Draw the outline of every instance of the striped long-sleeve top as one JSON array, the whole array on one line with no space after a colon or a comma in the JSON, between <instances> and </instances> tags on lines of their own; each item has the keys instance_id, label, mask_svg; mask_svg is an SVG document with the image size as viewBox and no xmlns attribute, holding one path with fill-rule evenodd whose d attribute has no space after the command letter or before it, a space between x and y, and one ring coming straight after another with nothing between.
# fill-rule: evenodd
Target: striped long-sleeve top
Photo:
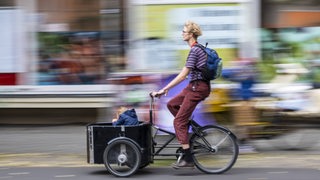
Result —
<instances>
[{"instance_id":1,"label":"striped long-sleeve top","mask_svg":"<svg viewBox=\"0 0 320 180\"><path fill-rule=\"evenodd\" d=\"M200 69L206 64L207 55L206 54L200 47L196 46L192 46L186 61L185 67L192 69L191 70L188 78L190 82L196 80L203 80Z\"/></svg>"}]
</instances>

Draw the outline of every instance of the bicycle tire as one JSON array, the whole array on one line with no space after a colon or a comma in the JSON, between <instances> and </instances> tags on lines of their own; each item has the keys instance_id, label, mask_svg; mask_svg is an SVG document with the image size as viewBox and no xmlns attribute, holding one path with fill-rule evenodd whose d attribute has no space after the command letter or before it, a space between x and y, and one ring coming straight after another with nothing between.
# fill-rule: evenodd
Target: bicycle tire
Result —
<instances>
[{"instance_id":1,"label":"bicycle tire","mask_svg":"<svg viewBox=\"0 0 320 180\"><path fill-rule=\"evenodd\" d=\"M229 170L235 163L238 157L239 150L236 138L232 133L232 132L220 126L209 125L203 127L199 129L199 134L194 133L191 138L190 141L192 156L196 167L203 172L210 174L220 174L225 172ZM205 141L210 144L209 146Z\"/></svg>"},{"instance_id":2,"label":"bicycle tire","mask_svg":"<svg viewBox=\"0 0 320 180\"><path fill-rule=\"evenodd\" d=\"M139 169L141 161L141 154L138 147L128 139L119 139L110 143L106 148L103 155L104 164L106 168L109 172L115 176L120 177L126 177L130 176L136 172Z\"/></svg>"}]
</instances>

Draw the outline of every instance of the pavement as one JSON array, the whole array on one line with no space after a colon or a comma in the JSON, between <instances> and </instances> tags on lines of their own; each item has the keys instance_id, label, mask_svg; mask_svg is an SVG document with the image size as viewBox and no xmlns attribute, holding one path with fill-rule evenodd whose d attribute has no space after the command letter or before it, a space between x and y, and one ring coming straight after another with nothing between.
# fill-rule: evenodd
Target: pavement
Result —
<instances>
[{"instance_id":1,"label":"pavement","mask_svg":"<svg viewBox=\"0 0 320 180\"><path fill-rule=\"evenodd\" d=\"M68 125L0 125L0 167L75 167L98 166L104 165L93 165L87 163L86 146L86 126L83 124L72 124ZM234 167L247 168L245 167L264 168L307 168L320 170L320 138L319 140L320 129L303 129L272 139L263 139L253 140L249 143L257 150L254 152L242 152L239 156L237 161ZM175 159L157 159L149 166L157 166L168 167Z\"/></svg>"}]
</instances>

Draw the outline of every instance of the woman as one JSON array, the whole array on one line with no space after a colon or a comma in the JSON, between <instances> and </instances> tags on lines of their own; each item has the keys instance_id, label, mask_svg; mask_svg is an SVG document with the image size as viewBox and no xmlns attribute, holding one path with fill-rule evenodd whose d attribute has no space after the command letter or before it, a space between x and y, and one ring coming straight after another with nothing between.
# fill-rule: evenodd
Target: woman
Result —
<instances>
[{"instance_id":1,"label":"woman","mask_svg":"<svg viewBox=\"0 0 320 180\"><path fill-rule=\"evenodd\" d=\"M206 54L200 47L196 46L197 42L197 38L202 34L200 27L195 22L189 21L185 23L182 33L183 40L187 42L190 47L191 48L185 65L182 69L180 73L169 83L165 87L158 91L152 93L153 96L158 97L168 94L169 90L184 80L188 77L190 82L179 94L174 97L168 102L167 107L174 117L174 128L176 133L177 139L182 146L183 152L184 155L180 161L173 164L172 166L176 169L184 167L194 167L194 165L190 149L189 141L188 136L189 123L189 119L191 116L198 103L208 97L210 93L210 82L203 80L201 72L199 69L206 64Z\"/></svg>"}]
</instances>

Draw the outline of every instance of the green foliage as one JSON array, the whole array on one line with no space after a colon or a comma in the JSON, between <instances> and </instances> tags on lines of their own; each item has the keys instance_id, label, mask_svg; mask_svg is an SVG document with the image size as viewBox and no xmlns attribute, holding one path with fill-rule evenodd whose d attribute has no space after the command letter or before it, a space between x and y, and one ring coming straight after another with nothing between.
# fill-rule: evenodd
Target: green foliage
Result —
<instances>
[{"instance_id":1,"label":"green foliage","mask_svg":"<svg viewBox=\"0 0 320 180\"><path fill-rule=\"evenodd\" d=\"M40 32L38 35L39 48L41 52L49 55L50 54L56 54L65 51L64 46L68 43L68 39L64 36L61 34L51 33L47 33Z\"/></svg>"},{"instance_id":2,"label":"green foliage","mask_svg":"<svg viewBox=\"0 0 320 180\"><path fill-rule=\"evenodd\" d=\"M268 82L273 78L275 77L276 73L276 68L274 66L273 60L271 59L269 60L262 60L258 62L256 66L259 76L259 81L262 82Z\"/></svg>"}]
</instances>

